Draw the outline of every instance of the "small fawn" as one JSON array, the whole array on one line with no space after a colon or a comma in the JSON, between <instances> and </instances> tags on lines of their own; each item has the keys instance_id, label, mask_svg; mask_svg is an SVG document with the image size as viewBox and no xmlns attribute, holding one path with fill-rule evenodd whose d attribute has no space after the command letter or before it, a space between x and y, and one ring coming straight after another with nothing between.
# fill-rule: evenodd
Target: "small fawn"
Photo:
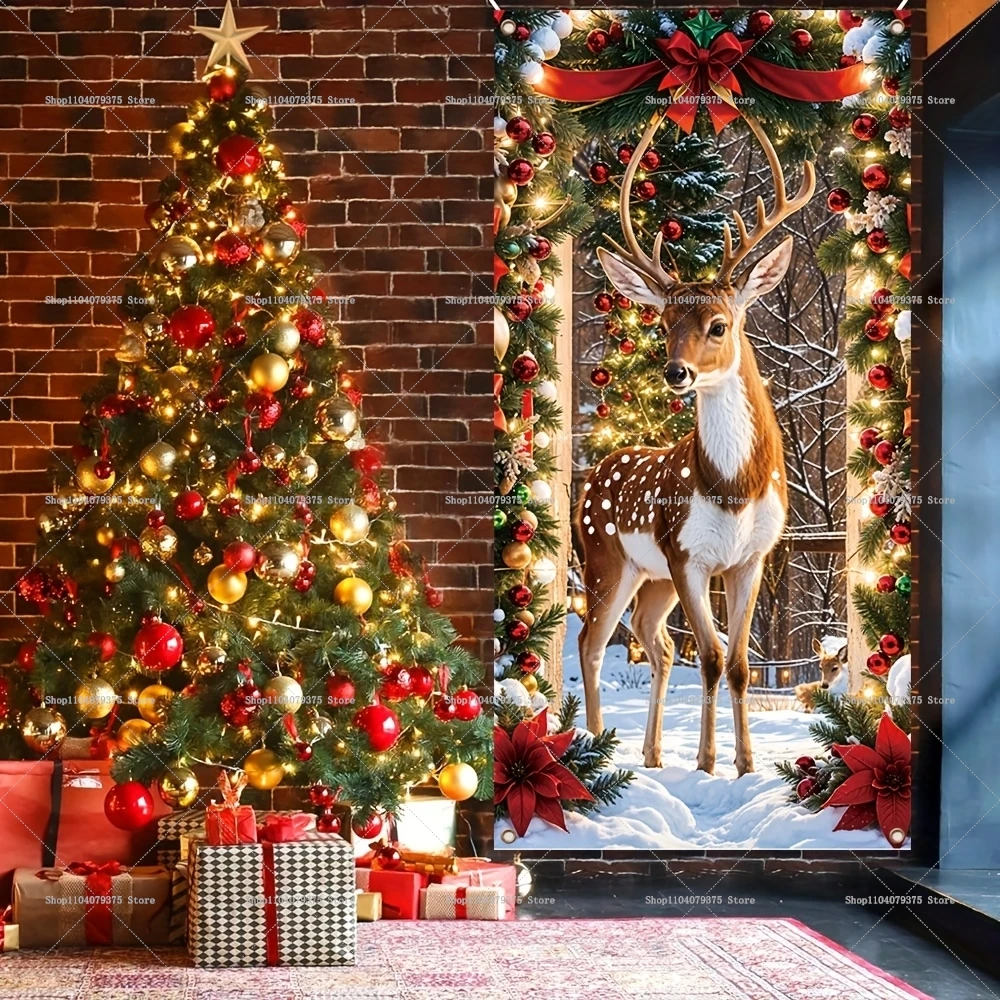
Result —
<instances>
[{"instance_id":1,"label":"small fawn","mask_svg":"<svg viewBox=\"0 0 1000 1000\"><path fill-rule=\"evenodd\" d=\"M678 599L695 635L702 672L703 694L697 767L712 774L716 762L715 724L718 684L725 668L734 714L737 771L740 775L753 770L747 703L749 634L765 556L779 539L785 524L787 498L781 432L743 325L749 305L778 286L791 262L793 239L791 235L734 278L734 271L761 239L809 201L816 185L813 163L805 161L800 192L789 201L778 156L759 123L747 118L767 157L775 186L775 206L770 216L758 197L756 224L750 233L738 211L733 213L740 244L735 250L729 225L724 226L724 259L713 282L683 283L661 264L663 232L656 234L651 258L639 247L630 218L630 200L636 169L663 116L656 116L630 159L621 187L619 212L627 249L611 240L615 252L597 250L610 284L632 300L659 310L668 353L664 374L667 387L677 394L696 393L696 429L669 448L637 447L610 454L593 469L585 483L578 514L588 609L579 641L588 730L603 731L598 682L606 646L623 612L635 597L631 628L646 650L653 673L643 755L646 767L661 767L662 711L675 646L664 625ZM710 578L723 576L730 633L727 653L724 657L708 600Z\"/></svg>"},{"instance_id":2,"label":"small fawn","mask_svg":"<svg viewBox=\"0 0 1000 1000\"><path fill-rule=\"evenodd\" d=\"M816 701L816 692L821 689L847 692L847 673L845 668L847 660L847 643L830 655L815 637L812 642L813 653L817 656L821 677L819 681L800 684L795 687L795 697L804 707L806 712L814 712Z\"/></svg>"}]
</instances>

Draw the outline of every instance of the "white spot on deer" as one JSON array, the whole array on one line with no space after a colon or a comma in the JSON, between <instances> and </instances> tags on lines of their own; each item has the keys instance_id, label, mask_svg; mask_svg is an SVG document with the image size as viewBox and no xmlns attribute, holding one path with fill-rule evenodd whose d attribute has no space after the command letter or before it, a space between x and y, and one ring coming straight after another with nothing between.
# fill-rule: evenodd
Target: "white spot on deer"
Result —
<instances>
[{"instance_id":1,"label":"white spot on deer","mask_svg":"<svg viewBox=\"0 0 1000 1000\"><path fill-rule=\"evenodd\" d=\"M611 508L611 500L606 498L602 501L601 505L602 509L607 510Z\"/></svg>"},{"instance_id":2,"label":"white spot on deer","mask_svg":"<svg viewBox=\"0 0 1000 1000\"><path fill-rule=\"evenodd\" d=\"M588 528L588 534L594 534L595 530L592 526Z\"/></svg>"},{"instance_id":3,"label":"white spot on deer","mask_svg":"<svg viewBox=\"0 0 1000 1000\"><path fill-rule=\"evenodd\" d=\"M585 509L589 509L591 506L591 502L589 499L585 501L584 506Z\"/></svg>"},{"instance_id":4,"label":"white spot on deer","mask_svg":"<svg viewBox=\"0 0 1000 1000\"><path fill-rule=\"evenodd\" d=\"M610 478L606 479L605 478L603 485L606 487L610 487L611 483L611 479Z\"/></svg>"},{"instance_id":5,"label":"white spot on deer","mask_svg":"<svg viewBox=\"0 0 1000 1000\"><path fill-rule=\"evenodd\" d=\"M685 479L689 477L691 473L689 467L683 467L681 470L681 477Z\"/></svg>"},{"instance_id":6,"label":"white spot on deer","mask_svg":"<svg viewBox=\"0 0 1000 1000\"><path fill-rule=\"evenodd\" d=\"M618 470L613 473L613 480L618 481L621 479L621 474Z\"/></svg>"},{"instance_id":7,"label":"white spot on deer","mask_svg":"<svg viewBox=\"0 0 1000 1000\"><path fill-rule=\"evenodd\" d=\"M616 527L613 523L609 522L605 526L605 530L608 535L614 535L616 532Z\"/></svg>"},{"instance_id":8,"label":"white spot on deer","mask_svg":"<svg viewBox=\"0 0 1000 1000\"><path fill-rule=\"evenodd\" d=\"M662 464L665 460L666 456L665 454L660 454L662 455L659 455L657 460L658 464ZM587 485L588 489L589 487L589 482Z\"/></svg>"},{"instance_id":9,"label":"white spot on deer","mask_svg":"<svg viewBox=\"0 0 1000 1000\"><path fill-rule=\"evenodd\" d=\"M630 456L627 454L623 454L620 459L623 464L627 464L630 460Z\"/></svg>"},{"instance_id":10,"label":"white spot on deer","mask_svg":"<svg viewBox=\"0 0 1000 1000\"><path fill-rule=\"evenodd\" d=\"M586 524L590 524L591 522L591 518L589 515L585 515L583 519L583 523Z\"/></svg>"},{"instance_id":11,"label":"white spot on deer","mask_svg":"<svg viewBox=\"0 0 1000 1000\"><path fill-rule=\"evenodd\" d=\"M588 480L584 485L584 491L588 491L591 489L592 483Z\"/></svg>"}]
</instances>

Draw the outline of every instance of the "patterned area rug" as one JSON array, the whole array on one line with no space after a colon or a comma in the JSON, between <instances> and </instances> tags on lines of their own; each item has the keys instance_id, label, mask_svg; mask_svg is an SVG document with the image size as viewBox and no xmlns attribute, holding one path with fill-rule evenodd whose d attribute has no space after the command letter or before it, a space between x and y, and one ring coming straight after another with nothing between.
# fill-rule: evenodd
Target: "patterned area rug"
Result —
<instances>
[{"instance_id":1,"label":"patterned area rug","mask_svg":"<svg viewBox=\"0 0 1000 1000\"><path fill-rule=\"evenodd\" d=\"M14 1000L323 1000L333 997L357 1000L518 1000L531 996L552 1000L599 997L614 1000L932 1000L792 919L715 919L560 920L504 923L386 922L359 925L359 960L355 967L328 969L285 968L211 971L192 969L182 950L99 949L45 953L24 951L0 957L0 998Z\"/></svg>"}]
</instances>

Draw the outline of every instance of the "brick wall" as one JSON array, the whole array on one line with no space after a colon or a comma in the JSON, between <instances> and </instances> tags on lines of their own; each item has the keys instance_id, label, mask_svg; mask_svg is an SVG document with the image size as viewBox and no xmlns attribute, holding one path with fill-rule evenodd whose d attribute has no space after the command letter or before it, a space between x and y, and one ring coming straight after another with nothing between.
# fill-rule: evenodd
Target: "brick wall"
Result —
<instances>
[{"instance_id":1,"label":"brick wall","mask_svg":"<svg viewBox=\"0 0 1000 1000\"><path fill-rule=\"evenodd\" d=\"M485 510L447 505L444 495L492 490L490 391L492 327L489 305L448 305L443 297L490 294L491 143L483 143L493 114L486 105L455 103L481 94L492 77L490 17L484 5L351 6L286 0L279 6L243 3L235 12L239 26L268 26L247 44L257 79L273 97L312 94L317 99L352 98L356 103L277 108L274 140L284 150L293 193L309 226L307 247L322 253L330 275L322 284L332 293L357 299L342 307L341 328L364 389L371 436L387 443L392 484L414 545L435 565L431 582L445 590L445 610L486 656L492 600L492 531ZM8 588L32 560L34 511L52 483L46 469L76 441L80 399L118 336L113 312L105 306L44 304L44 296L119 294L120 280L154 236L143 224L143 210L173 162L164 153L164 133L203 90L198 80L210 43L189 31L193 23L216 27L222 3L192 7L175 0L148 7L132 2L73 3L70 9L15 1L0 8L0 168L7 178L0 196L0 515L0 635L20 635ZM45 99L121 95L121 106L56 106ZM154 99L154 105L128 105L129 99Z\"/></svg>"}]
</instances>

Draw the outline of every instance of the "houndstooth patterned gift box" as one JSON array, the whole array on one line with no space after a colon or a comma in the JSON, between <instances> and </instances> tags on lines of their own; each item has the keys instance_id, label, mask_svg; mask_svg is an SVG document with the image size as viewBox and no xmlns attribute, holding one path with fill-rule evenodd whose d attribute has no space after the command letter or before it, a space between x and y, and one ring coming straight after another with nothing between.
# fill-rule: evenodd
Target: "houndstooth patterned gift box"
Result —
<instances>
[{"instance_id":1,"label":"houndstooth patterned gift box","mask_svg":"<svg viewBox=\"0 0 1000 1000\"><path fill-rule=\"evenodd\" d=\"M356 911L353 854L350 844L336 836L291 842L212 846L200 841L192 842L189 858L188 952L197 967L235 967L276 965L302 965L327 966L354 964L356 942Z\"/></svg>"}]
</instances>

